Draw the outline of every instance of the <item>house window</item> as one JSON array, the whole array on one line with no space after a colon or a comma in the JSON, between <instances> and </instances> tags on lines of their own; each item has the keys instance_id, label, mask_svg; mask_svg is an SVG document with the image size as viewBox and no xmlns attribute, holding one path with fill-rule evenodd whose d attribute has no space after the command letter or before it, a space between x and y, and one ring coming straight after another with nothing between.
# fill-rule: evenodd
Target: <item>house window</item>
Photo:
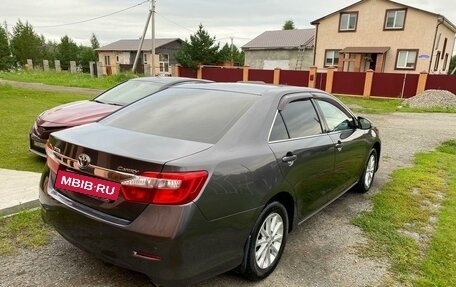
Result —
<instances>
[{"instance_id":1,"label":"house window","mask_svg":"<svg viewBox=\"0 0 456 287\"><path fill-rule=\"evenodd\" d=\"M159 60L160 72L165 72L165 73L169 72L169 55L167 54L159 54Z\"/></svg>"},{"instance_id":2,"label":"house window","mask_svg":"<svg viewBox=\"0 0 456 287\"><path fill-rule=\"evenodd\" d=\"M442 53L441 57L443 57L440 59L443 59L445 54L447 45L447 40L449 39L445 38L444 41L443 47L442 49Z\"/></svg>"},{"instance_id":3,"label":"house window","mask_svg":"<svg viewBox=\"0 0 456 287\"><path fill-rule=\"evenodd\" d=\"M446 71L447 64L448 62L449 55L450 54L446 53L444 58L443 69L441 70Z\"/></svg>"},{"instance_id":4,"label":"house window","mask_svg":"<svg viewBox=\"0 0 456 287\"><path fill-rule=\"evenodd\" d=\"M384 29L387 30L402 30L404 29L406 14L406 9L397 9L395 10L387 10L386 12Z\"/></svg>"},{"instance_id":5,"label":"house window","mask_svg":"<svg viewBox=\"0 0 456 287\"><path fill-rule=\"evenodd\" d=\"M357 21L358 16L358 12L344 12L340 14L339 31L344 31L342 32L349 31L356 31Z\"/></svg>"},{"instance_id":6,"label":"house window","mask_svg":"<svg viewBox=\"0 0 456 287\"><path fill-rule=\"evenodd\" d=\"M396 62L396 69L399 70L415 70L416 66L418 51L419 50L398 50Z\"/></svg>"},{"instance_id":7,"label":"house window","mask_svg":"<svg viewBox=\"0 0 456 287\"><path fill-rule=\"evenodd\" d=\"M120 58L117 54L116 59L116 63L119 63L120 62Z\"/></svg>"},{"instance_id":8,"label":"house window","mask_svg":"<svg viewBox=\"0 0 456 287\"><path fill-rule=\"evenodd\" d=\"M337 67L339 62L339 50L326 50L325 55L325 59L324 66L326 67L333 66Z\"/></svg>"},{"instance_id":9,"label":"house window","mask_svg":"<svg viewBox=\"0 0 456 287\"><path fill-rule=\"evenodd\" d=\"M144 52L143 55L143 64L147 64L147 53Z\"/></svg>"},{"instance_id":10,"label":"house window","mask_svg":"<svg viewBox=\"0 0 456 287\"><path fill-rule=\"evenodd\" d=\"M441 53L439 50L436 54L436 58L434 64L434 71L438 71L440 59Z\"/></svg>"},{"instance_id":11,"label":"house window","mask_svg":"<svg viewBox=\"0 0 456 287\"><path fill-rule=\"evenodd\" d=\"M106 55L104 56L105 66L110 66L111 65L110 60L110 56L108 55Z\"/></svg>"},{"instance_id":12,"label":"house window","mask_svg":"<svg viewBox=\"0 0 456 287\"><path fill-rule=\"evenodd\" d=\"M440 42L441 34L440 32L439 35L438 35L435 47L435 50L437 50L439 46Z\"/></svg>"}]
</instances>

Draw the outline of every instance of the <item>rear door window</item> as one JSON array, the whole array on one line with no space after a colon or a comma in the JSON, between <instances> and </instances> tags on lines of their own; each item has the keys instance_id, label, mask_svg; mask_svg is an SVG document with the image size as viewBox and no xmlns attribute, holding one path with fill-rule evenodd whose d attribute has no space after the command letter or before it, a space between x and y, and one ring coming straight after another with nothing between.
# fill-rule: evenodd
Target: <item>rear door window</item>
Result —
<instances>
[{"instance_id":1,"label":"rear door window","mask_svg":"<svg viewBox=\"0 0 456 287\"><path fill-rule=\"evenodd\" d=\"M287 104L283 110L278 112L273 126L271 130L270 141L284 140L290 138L299 138L321 134L322 130L319 118L313 105L310 99L300 100Z\"/></svg>"}]
</instances>

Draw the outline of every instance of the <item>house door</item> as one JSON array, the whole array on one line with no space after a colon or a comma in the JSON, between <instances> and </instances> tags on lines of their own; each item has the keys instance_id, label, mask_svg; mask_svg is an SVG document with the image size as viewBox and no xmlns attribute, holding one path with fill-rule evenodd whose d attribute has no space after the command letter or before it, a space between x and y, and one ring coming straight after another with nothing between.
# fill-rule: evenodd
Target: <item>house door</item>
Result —
<instances>
[{"instance_id":1,"label":"house door","mask_svg":"<svg viewBox=\"0 0 456 287\"><path fill-rule=\"evenodd\" d=\"M377 54L371 54L371 60L369 69L374 70L375 72L376 68L377 58Z\"/></svg>"}]
</instances>

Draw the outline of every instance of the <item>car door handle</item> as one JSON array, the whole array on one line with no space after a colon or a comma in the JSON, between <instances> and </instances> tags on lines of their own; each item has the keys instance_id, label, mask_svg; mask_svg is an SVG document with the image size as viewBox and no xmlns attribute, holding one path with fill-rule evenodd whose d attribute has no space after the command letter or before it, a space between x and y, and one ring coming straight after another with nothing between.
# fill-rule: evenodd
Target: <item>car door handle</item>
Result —
<instances>
[{"instance_id":1,"label":"car door handle","mask_svg":"<svg viewBox=\"0 0 456 287\"><path fill-rule=\"evenodd\" d=\"M293 165L295 160L297 159L297 155L293 154L290 152L288 153L283 157L282 158L282 162L284 162L288 163L289 166L292 166Z\"/></svg>"},{"instance_id":2,"label":"car door handle","mask_svg":"<svg viewBox=\"0 0 456 287\"><path fill-rule=\"evenodd\" d=\"M343 147L343 145L341 141L340 140L335 144L335 148L339 151L341 151Z\"/></svg>"}]
</instances>

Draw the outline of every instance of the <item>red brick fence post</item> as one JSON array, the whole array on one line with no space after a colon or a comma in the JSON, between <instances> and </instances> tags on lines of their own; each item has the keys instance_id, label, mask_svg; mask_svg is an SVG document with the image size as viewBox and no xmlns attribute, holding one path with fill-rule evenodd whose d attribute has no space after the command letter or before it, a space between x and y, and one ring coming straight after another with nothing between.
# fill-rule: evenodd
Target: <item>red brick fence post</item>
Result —
<instances>
[{"instance_id":1,"label":"red brick fence post","mask_svg":"<svg viewBox=\"0 0 456 287\"><path fill-rule=\"evenodd\" d=\"M426 71L422 71L419 76L418 83L417 87L416 94L418 94L424 91L425 90L428 74Z\"/></svg>"},{"instance_id":2,"label":"red brick fence post","mask_svg":"<svg viewBox=\"0 0 456 287\"><path fill-rule=\"evenodd\" d=\"M368 98L370 98L372 89L372 85L373 81L374 71L370 69L366 71L365 78L364 86L363 97Z\"/></svg>"}]
</instances>

